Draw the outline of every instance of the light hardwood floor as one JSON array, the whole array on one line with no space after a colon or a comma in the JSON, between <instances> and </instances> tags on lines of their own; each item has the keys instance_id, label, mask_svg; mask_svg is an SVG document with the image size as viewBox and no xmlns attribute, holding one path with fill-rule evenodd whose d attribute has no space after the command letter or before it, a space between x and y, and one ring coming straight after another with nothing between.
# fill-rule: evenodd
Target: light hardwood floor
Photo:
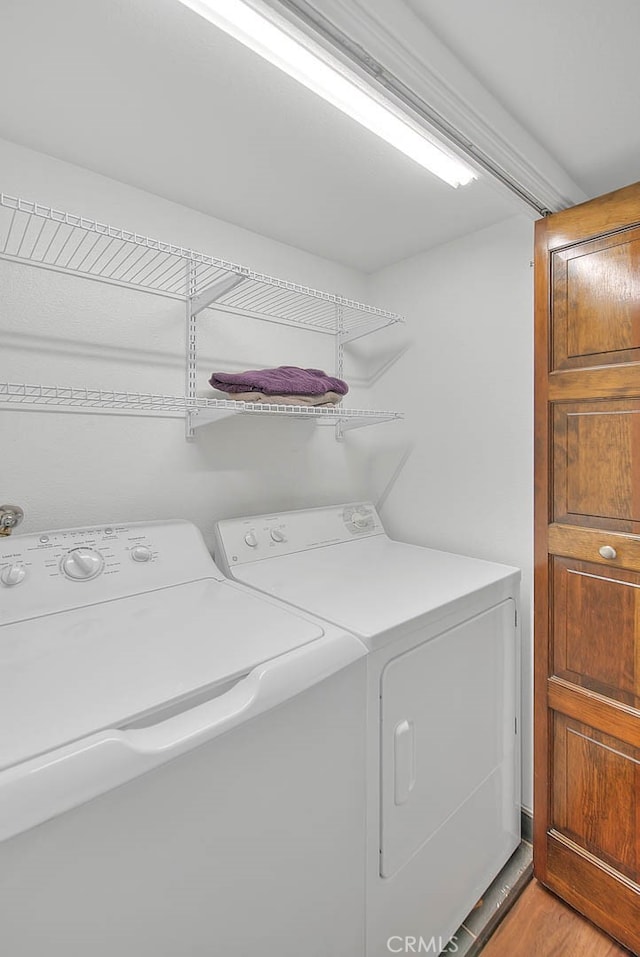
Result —
<instances>
[{"instance_id":1,"label":"light hardwood floor","mask_svg":"<svg viewBox=\"0 0 640 957\"><path fill-rule=\"evenodd\" d=\"M481 957L628 957L630 952L618 945L534 880L529 884L482 951Z\"/></svg>"}]
</instances>

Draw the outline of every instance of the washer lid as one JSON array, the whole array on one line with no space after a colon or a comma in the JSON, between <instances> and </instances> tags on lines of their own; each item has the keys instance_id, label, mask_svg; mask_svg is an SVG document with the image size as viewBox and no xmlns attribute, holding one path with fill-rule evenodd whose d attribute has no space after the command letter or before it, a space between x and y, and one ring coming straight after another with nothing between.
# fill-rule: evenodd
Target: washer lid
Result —
<instances>
[{"instance_id":1,"label":"washer lid","mask_svg":"<svg viewBox=\"0 0 640 957\"><path fill-rule=\"evenodd\" d=\"M390 540L385 536L375 536L360 540L314 548L307 551L231 568L236 579L332 622L364 638L371 638L397 626L425 616L435 619L441 616L444 608L462 597L507 579L519 580L519 570L512 567Z\"/></svg>"},{"instance_id":2,"label":"washer lid","mask_svg":"<svg viewBox=\"0 0 640 957\"><path fill-rule=\"evenodd\" d=\"M323 636L322 627L230 583L207 579L0 627L0 770L103 728L116 727L169 703L246 674L257 665Z\"/></svg>"}]
</instances>

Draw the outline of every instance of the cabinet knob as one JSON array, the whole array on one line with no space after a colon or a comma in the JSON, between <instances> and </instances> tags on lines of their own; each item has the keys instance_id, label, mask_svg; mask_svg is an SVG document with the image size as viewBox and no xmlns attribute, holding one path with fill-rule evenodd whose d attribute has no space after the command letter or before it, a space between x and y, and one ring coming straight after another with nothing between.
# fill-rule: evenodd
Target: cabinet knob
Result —
<instances>
[{"instance_id":1,"label":"cabinet knob","mask_svg":"<svg viewBox=\"0 0 640 957\"><path fill-rule=\"evenodd\" d=\"M617 557L617 553L613 546L605 545L599 548L599 553L603 558L608 559L614 559Z\"/></svg>"}]
</instances>

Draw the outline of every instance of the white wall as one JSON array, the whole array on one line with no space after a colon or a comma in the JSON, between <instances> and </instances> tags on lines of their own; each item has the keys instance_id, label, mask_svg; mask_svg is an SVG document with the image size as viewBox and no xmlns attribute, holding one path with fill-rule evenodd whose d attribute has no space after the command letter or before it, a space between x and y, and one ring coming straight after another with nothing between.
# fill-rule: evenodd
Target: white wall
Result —
<instances>
[{"instance_id":1,"label":"white wall","mask_svg":"<svg viewBox=\"0 0 640 957\"><path fill-rule=\"evenodd\" d=\"M345 371L353 386L350 405L407 410L406 422L348 433L345 444L336 444L331 430L300 422L231 417L200 431L193 443L186 444L181 420L0 410L0 500L21 504L27 511L23 531L102 522L186 517L197 523L210 543L213 523L219 517L384 495L383 517L394 537L519 565L523 570L523 610L525 739L530 734L531 442L531 223L523 217L511 220L393 266L370 277L57 160L0 140L0 190L236 261L266 272L406 313L408 324L351 345ZM143 390L182 395L184 389L184 311L179 302L0 260L0 381ZM208 395L207 377L214 368L234 369L284 363L332 367L332 343L328 338L255 321L208 314L201 324L200 394ZM524 801L531 804L530 750L526 748Z\"/></svg>"},{"instance_id":2,"label":"white wall","mask_svg":"<svg viewBox=\"0 0 640 957\"><path fill-rule=\"evenodd\" d=\"M117 520L138 520L183 516L196 522L209 540L215 518L281 508L320 504L366 495L367 453L357 434L350 433L344 445L335 442L332 429L319 429L311 423L233 416L198 433L194 443L186 444L182 420L1 410L0 500L21 504L27 511L23 531ZM0 381L112 388L184 394L184 307L180 302L0 260ZM33 151L0 140L0 190L229 259L283 278L361 299L364 294L364 276L336 263L327 261ZM280 363L333 367L333 344L330 338L274 325L207 313L201 324L200 393L213 394L205 382L214 368L239 369ZM356 386L351 404L370 404Z\"/></svg>"},{"instance_id":3,"label":"white wall","mask_svg":"<svg viewBox=\"0 0 640 957\"><path fill-rule=\"evenodd\" d=\"M508 220L385 269L371 277L368 296L375 304L406 313L411 344L376 387L378 407L391 395L395 404L407 410L403 430L386 433L372 453L372 470L379 495L387 495L381 513L393 537L519 566L522 570L523 714L523 804L532 806L531 693L532 671L531 629L533 468L532 463L532 223L524 216Z\"/></svg>"}]
</instances>

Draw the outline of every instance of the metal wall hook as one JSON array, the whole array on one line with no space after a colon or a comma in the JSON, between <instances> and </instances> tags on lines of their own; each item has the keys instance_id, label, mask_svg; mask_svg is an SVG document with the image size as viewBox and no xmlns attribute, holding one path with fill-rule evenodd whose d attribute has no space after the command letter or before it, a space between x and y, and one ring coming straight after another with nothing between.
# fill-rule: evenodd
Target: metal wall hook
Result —
<instances>
[{"instance_id":1,"label":"metal wall hook","mask_svg":"<svg viewBox=\"0 0 640 957\"><path fill-rule=\"evenodd\" d=\"M5 537L11 535L12 531L21 523L24 517L24 512L21 507L14 505L0 505L0 536Z\"/></svg>"}]
</instances>

